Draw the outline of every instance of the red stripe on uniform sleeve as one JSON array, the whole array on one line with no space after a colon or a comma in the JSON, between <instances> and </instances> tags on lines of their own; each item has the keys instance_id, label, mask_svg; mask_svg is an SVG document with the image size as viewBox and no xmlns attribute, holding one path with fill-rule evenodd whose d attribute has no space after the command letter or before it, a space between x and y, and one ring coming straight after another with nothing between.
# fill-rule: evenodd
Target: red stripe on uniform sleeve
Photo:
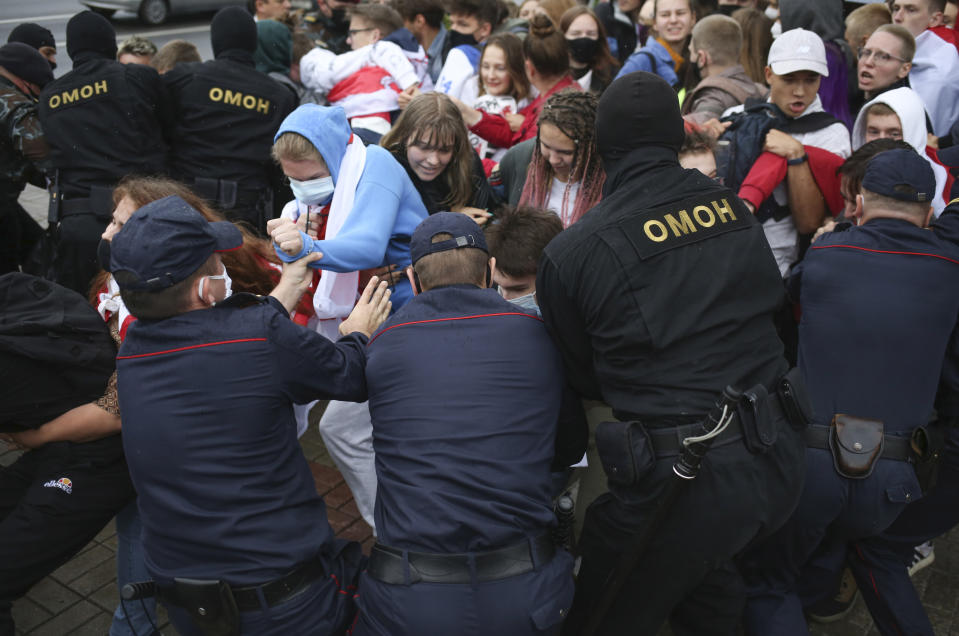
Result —
<instances>
[{"instance_id":1,"label":"red stripe on uniform sleeve","mask_svg":"<svg viewBox=\"0 0 959 636\"><path fill-rule=\"evenodd\" d=\"M504 313L483 314L477 315L443 318L414 321L393 325L383 330L375 336L368 342L368 347L377 338L388 331L399 327L420 324L424 324L440 322L465 320L472 319L489 317L512 316L518 316L532 319L543 322L539 317L521 312L506 312Z\"/></svg>"},{"instance_id":2,"label":"red stripe on uniform sleeve","mask_svg":"<svg viewBox=\"0 0 959 636\"><path fill-rule=\"evenodd\" d=\"M173 353L195 349L228 344L251 342L266 342L267 338L250 338L248 339L240 339L216 342L193 345L189 346L149 353L121 356L117 356L117 360L139 358L155 356Z\"/></svg>"}]
</instances>

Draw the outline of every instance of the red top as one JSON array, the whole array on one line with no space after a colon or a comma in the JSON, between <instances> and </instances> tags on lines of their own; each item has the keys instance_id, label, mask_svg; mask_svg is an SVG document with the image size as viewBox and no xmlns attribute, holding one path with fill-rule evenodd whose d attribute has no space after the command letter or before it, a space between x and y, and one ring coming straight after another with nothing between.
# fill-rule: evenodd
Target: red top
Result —
<instances>
[{"instance_id":1,"label":"red top","mask_svg":"<svg viewBox=\"0 0 959 636\"><path fill-rule=\"evenodd\" d=\"M482 117L478 123L470 127L470 131L489 142L492 146L502 148L509 148L518 143L533 138L537 135L539 115L547 99L555 93L567 88L582 90L581 86L570 76L566 75L546 93L542 94L518 113L524 115L524 120L518 132L512 132L506 119L499 115L492 115L480 110Z\"/></svg>"}]
</instances>

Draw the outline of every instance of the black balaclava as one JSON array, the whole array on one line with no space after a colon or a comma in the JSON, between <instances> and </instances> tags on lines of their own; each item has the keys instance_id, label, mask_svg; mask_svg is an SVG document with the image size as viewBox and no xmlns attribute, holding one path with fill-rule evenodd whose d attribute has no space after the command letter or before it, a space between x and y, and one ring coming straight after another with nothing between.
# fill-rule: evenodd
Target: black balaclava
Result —
<instances>
[{"instance_id":1,"label":"black balaclava","mask_svg":"<svg viewBox=\"0 0 959 636\"><path fill-rule=\"evenodd\" d=\"M257 26L251 14L241 7L234 6L224 8L217 12L211 23L211 43L215 58L228 51L240 50L252 54L257 50Z\"/></svg>"},{"instance_id":2,"label":"black balaclava","mask_svg":"<svg viewBox=\"0 0 959 636\"><path fill-rule=\"evenodd\" d=\"M21 42L13 42L0 47L0 65L14 75L21 79L43 87L53 79L53 74L49 63L36 49L29 45Z\"/></svg>"},{"instance_id":3,"label":"black balaclava","mask_svg":"<svg viewBox=\"0 0 959 636\"><path fill-rule=\"evenodd\" d=\"M634 150L649 146L659 146L678 152L685 138L685 130L676 93L668 83L657 75L637 70L614 81L605 91L599 101L596 119L596 134L597 146L605 166L618 161Z\"/></svg>"},{"instance_id":4,"label":"black balaclava","mask_svg":"<svg viewBox=\"0 0 959 636\"><path fill-rule=\"evenodd\" d=\"M22 23L13 29L8 36L8 42L20 42L28 45L36 49L45 46L56 48L56 41L51 31L35 23Z\"/></svg>"},{"instance_id":5,"label":"black balaclava","mask_svg":"<svg viewBox=\"0 0 959 636\"><path fill-rule=\"evenodd\" d=\"M73 16L68 22L66 30L67 40L67 51L71 60L76 60L77 55L83 52L92 52L106 58L115 59L117 54L116 33L110 22L104 17L91 11L83 11Z\"/></svg>"}]
</instances>

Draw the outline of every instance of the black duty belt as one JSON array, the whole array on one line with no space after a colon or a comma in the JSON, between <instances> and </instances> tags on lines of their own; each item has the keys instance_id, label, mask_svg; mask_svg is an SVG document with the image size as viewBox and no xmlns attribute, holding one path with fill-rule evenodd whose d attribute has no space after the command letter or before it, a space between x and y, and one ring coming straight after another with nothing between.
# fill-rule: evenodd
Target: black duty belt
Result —
<instances>
[{"instance_id":1,"label":"black duty belt","mask_svg":"<svg viewBox=\"0 0 959 636\"><path fill-rule=\"evenodd\" d=\"M883 448L880 458L891 459L903 461L912 461L915 455L911 445L911 437L902 437L884 433ZM827 450L831 450L829 442L832 426L810 425L802 434L807 447Z\"/></svg>"},{"instance_id":2,"label":"black duty belt","mask_svg":"<svg viewBox=\"0 0 959 636\"><path fill-rule=\"evenodd\" d=\"M378 543L373 546L366 571L370 576L384 583L400 585L420 582L458 584L499 580L527 573L549 562L557 552L549 532L507 547L483 552L456 554L441 554L406 551ZM406 566L408 562L409 578L406 577Z\"/></svg>"},{"instance_id":3,"label":"black duty belt","mask_svg":"<svg viewBox=\"0 0 959 636\"><path fill-rule=\"evenodd\" d=\"M689 437L695 437L705 434L702 423L704 416L688 416L696 422L688 424L675 425L676 418L638 418L645 426L653 445L654 451L657 457L665 457L678 455L683 447L683 440ZM712 447L719 447L743 439L742 423L738 413L734 413L730 422L722 433L713 442ZM766 400L769 416L774 421L787 417L776 394L770 394Z\"/></svg>"},{"instance_id":4,"label":"black duty belt","mask_svg":"<svg viewBox=\"0 0 959 636\"><path fill-rule=\"evenodd\" d=\"M299 566L286 575L273 581L259 585L253 586L231 587L231 591L239 611L249 611L262 609L258 592L262 591L267 607L276 606L297 595L318 579L324 576L325 569L319 559L314 559ZM157 595L160 599L184 608L187 604L181 601L176 585L168 586L157 585Z\"/></svg>"}]
</instances>

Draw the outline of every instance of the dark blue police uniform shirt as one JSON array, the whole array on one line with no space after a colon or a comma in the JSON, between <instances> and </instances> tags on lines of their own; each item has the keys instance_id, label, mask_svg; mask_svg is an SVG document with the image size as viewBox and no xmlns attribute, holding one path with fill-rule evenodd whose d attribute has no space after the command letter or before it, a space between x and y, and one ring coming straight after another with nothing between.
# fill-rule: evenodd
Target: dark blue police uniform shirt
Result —
<instances>
[{"instance_id":1,"label":"dark blue police uniform shirt","mask_svg":"<svg viewBox=\"0 0 959 636\"><path fill-rule=\"evenodd\" d=\"M333 539L323 500L317 495L311 473L296 439L296 427L291 403L327 397L357 401L365 399L365 337L356 333L335 343L291 322L280 304L273 298L251 307L239 308L234 300L212 309L194 311L161 321L139 321L131 325L117 360L119 397L123 420L123 444L138 497L148 571L160 582L174 577L219 578L235 585L259 584L277 578L305 560L318 555Z\"/></svg>"},{"instance_id":2,"label":"dark blue police uniform shirt","mask_svg":"<svg viewBox=\"0 0 959 636\"><path fill-rule=\"evenodd\" d=\"M886 218L873 219L861 226L827 234L813 244L789 281L791 293L798 291L802 312L799 335L799 361L812 399L815 424L828 425L834 414L841 413L882 420L887 432L905 432L928 422L946 358L956 358L955 332L959 313L959 246L952 239L959 234L959 211L946 211L931 230L922 229L906 221ZM956 388L955 373L942 375L942 379Z\"/></svg>"},{"instance_id":3,"label":"dark blue police uniform shirt","mask_svg":"<svg viewBox=\"0 0 959 636\"><path fill-rule=\"evenodd\" d=\"M411 300L374 334L368 345L367 378L374 435L378 484L375 515L378 539L387 545L415 551L457 553L502 547L541 533L555 520L550 505L550 471L564 382L561 359L539 318L523 313L492 290L467 285L430 289Z\"/></svg>"}]
</instances>

